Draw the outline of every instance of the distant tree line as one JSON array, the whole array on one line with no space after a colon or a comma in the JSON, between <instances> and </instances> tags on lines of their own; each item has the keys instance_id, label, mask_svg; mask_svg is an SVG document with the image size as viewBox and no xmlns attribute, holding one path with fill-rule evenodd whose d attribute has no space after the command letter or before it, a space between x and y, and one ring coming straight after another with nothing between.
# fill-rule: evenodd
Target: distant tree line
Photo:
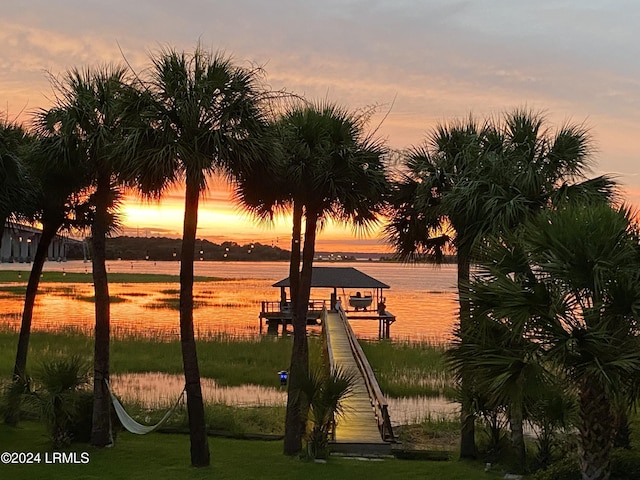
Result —
<instances>
[{"instance_id":1,"label":"distant tree line","mask_svg":"<svg viewBox=\"0 0 640 480\"><path fill-rule=\"evenodd\" d=\"M122 236L106 239L106 260L138 260L161 261L178 261L183 240L164 237L139 237ZM214 243L207 240L197 240L194 250L194 256L197 260L210 261L288 261L291 253L278 247L266 245L259 243L239 244L235 242L224 242L220 244ZM83 259L83 248L78 245L68 246L67 259Z\"/></svg>"}]
</instances>

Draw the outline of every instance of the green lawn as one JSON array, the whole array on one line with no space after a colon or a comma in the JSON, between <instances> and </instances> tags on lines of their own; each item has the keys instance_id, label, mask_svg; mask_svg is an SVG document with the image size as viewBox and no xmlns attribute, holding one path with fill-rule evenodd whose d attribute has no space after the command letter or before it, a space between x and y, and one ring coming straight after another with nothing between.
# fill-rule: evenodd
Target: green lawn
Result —
<instances>
[{"instance_id":1,"label":"green lawn","mask_svg":"<svg viewBox=\"0 0 640 480\"><path fill-rule=\"evenodd\" d=\"M11 428L0 424L0 452L7 451L41 453L41 463L26 465L0 465L0 479L44 479L59 480L105 479L114 480L155 479L231 479L235 480L250 479L273 480L300 479L311 480L340 479L359 480L422 479L426 478L456 480L493 479L502 477L505 472L486 474L479 463L466 463L453 460L438 462L385 459L378 461L331 457L327 464L317 464L283 456L281 441L256 441L210 438L211 467L198 469L189 466L189 438L185 435L156 433L144 436L137 436L126 433L120 433L113 448L99 449L77 444L65 452L77 452L78 460L85 451L90 461L86 464L44 464L45 453L52 455L45 432L39 424L23 423L17 428Z\"/></svg>"}]
</instances>

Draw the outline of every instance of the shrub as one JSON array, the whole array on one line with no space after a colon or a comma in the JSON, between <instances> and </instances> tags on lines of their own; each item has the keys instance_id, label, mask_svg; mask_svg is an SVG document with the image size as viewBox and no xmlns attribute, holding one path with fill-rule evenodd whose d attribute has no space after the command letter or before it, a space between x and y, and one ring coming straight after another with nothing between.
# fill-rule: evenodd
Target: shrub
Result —
<instances>
[{"instance_id":1,"label":"shrub","mask_svg":"<svg viewBox=\"0 0 640 480\"><path fill-rule=\"evenodd\" d=\"M92 425L93 405L93 392L89 390L81 390L77 392L76 405L76 410L69 422L68 428L72 442L88 443L90 439ZM112 414L112 419L118 420L114 411Z\"/></svg>"},{"instance_id":2,"label":"shrub","mask_svg":"<svg viewBox=\"0 0 640 480\"><path fill-rule=\"evenodd\" d=\"M624 449L616 449L612 451L611 460L611 480L637 480L640 476L640 454L635 451L631 451ZM532 479L536 480L581 480L581 475L579 466L576 458L572 457L567 457L552 464L544 470L537 472Z\"/></svg>"},{"instance_id":3,"label":"shrub","mask_svg":"<svg viewBox=\"0 0 640 480\"><path fill-rule=\"evenodd\" d=\"M322 369L316 369L304 381L301 388L306 404L309 405L309 420L312 428L306 432L307 448L307 453L310 458L327 459L329 454L329 439L335 425L336 418L344 414L343 400L352 395L355 382L355 374L349 371L337 369L327 375Z\"/></svg>"},{"instance_id":4,"label":"shrub","mask_svg":"<svg viewBox=\"0 0 640 480\"><path fill-rule=\"evenodd\" d=\"M632 451L624 449L616 449L612 452L611 461L611 466L612 480L635 480L640 478L640 454L636 451Z\"/></svg>"},{"instance_id":5,"label":"shrub","mask_svg":"<svg viewBox=\"0 0 640 480\"><path fill-rule=\"evenodd\" d=\"M547 468L536 473L533 477L534 480L581 480L582 477L578 463L576 458L572 457L565 457L563 459L553 463Z\"/></svg>"},{"instance_id":6,"label":"shrub","mask_svg":"<svg viewBox=\"0 0 640 480\"><path fill-rule=\"evenodd\" d=\"M70 444L72 437L72 424L79 423L79 414L81 410L82 387L87 385L90 377L88 365L78 356L53 360L42 364L36 375L34 382L35 388L25 395L26 405L31 407L48 424L54 448L60 448ZM86 409L86 399L84 405Z\"/></svg>"}]
</instances>

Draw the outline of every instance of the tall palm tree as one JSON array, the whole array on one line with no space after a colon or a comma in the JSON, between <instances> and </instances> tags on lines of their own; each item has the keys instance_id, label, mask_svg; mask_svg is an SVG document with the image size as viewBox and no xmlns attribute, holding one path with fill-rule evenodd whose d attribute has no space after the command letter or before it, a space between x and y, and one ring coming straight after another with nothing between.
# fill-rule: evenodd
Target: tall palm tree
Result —
<instances>
[{"instance_id":1,"label":"tall palm tree","mask_svg":"<svg viewBox=\"0 0 640 480\"><path fill-rule=\"evenodd\" d=\"M501 118L480 123L472 118L437 127L422 146L411 148L407 153L404 172L396 183L387 231L390 242L402 257L409 259L421 254L441 251L443 245L451 238L457 254L460 334L462 343L466 341L467 331L472 325L468 288L474 251L481 240L491 233L498 235L515 227L535 213L569 197L587 198L612 195L612 183L607 177L587 178L591 149L589 132L581 125L566 125L555 133L545 126L545 119L541 114L522 109L517 109ZM470 375L462 369L461 458L472 458L476 456L473 409L471 404Z\"/></svg>"},{"instance_id":2,"label":"tall palm tree","mask_svg":"<svg viewBox=\"0 0 640 480\"><path fill-rule=\"evenodd\" d=\"M46 116L47 129L59 139L62 145L66 161L80 165L87 173L86 183L91 186L89 218L91 225L92 265L95 299L94 399L91 444L97 446L106 446L113 443L111 424L111 402L106 382L109 378L110 309L106 264L105 240L115 220L114 211L117 205L120 168L116 146L122 143L123 99L127 98L130 89L127 85L126 68L119 66L107 66L98 68L76 69L68 71L62 80L53 80L57 96L55 105Z\"/></svg>"},{"instance_id":3,"label":"tall palm tree","mask_svg":"<svg viewBox=\"0 0 640 480\"><path fill-rule=\"evenodd\" d=\"M630 211L623 208L615 210L605 204L572 206L542 213L524 227L518 238L521 254L519 262L508 265L496 257L481 268L478 287L474 289L474 302L483 305L491 321L507 326L514 338L528 338L536 349L542 367L558 377L566 392L577 395L579 415L578 428L580 463L583 480L608 479L610 472L610 453L613 442L613 419L616 403L623 399L629 402L637 399L637 384L640 361L638 329L640 290L638 226L633 224Z\"/></svg>"},{"instance_id":4,"label":"tall palm tree","mask_svg":"<svg viewBox=\"0 0 640 480\"><path fill-rule=\"evenodd\" d=\"M64 148L62 139L46 133L48 112L42 111L37 113L36 122L41 134L34 143L26 159L32 173L32 178L37 181L38 190L35 194L35 212L34 219L42 224L42 233L38 243L27 285L21 325L13 374L14 382L20 382L25 376L33 310L43 266L46 259L49 246L56 235L62 230L66 231L82 226L77 219L75 206L85 185L86 176L81 165L72 164L64 160ZM16 424L19 417L19 397L15 397L15 402L10 403L5 414L5 423Z\"/></svg>"},{"instance_id":5,"label":"tall palm tree","mask_svg":"<svg viewBox=\"0 0 640 480\"><path fill-rule=\"evenodd\" d=\"M292 250L290 264L290 283L294 337L290 367L284 448L285 454L294 455L301 451L307 416L307 408L300 393L301 383L309 374L308 346L306 332L307 310L310 296L312 269L317 231L330 219L351 223L358 228L368 228L375 224L383 207L388 188L383 159L387 151L382 141L366 133L368 115L353 113L335 104L319 102L298 104L291 106L273 126L280 143L280 160L271 170L273 175L269 183L262 182L254 175L239 176L237 198L251 211L268 216L272 214L272 208L281 209L289 206L293 213ZM304 225L304 243L300 240Z\"/></svg>"},{"instance_id":6,"label":"tall palm tree","mask_svg":"<svg viewBox=\"0 0 640 480\"><path fill-rule=\"evenodd\" d=\"M407 152L404 168L394 186L389 222L386 228L388 239L403 259L411 260L424 254L433 255L437 259L441 256L443 248L450 243L454 244L457 255L457 282L459 297L460 334L464 338L470 323L470 305L467 293L467 286L469 282L473 247L487 227L482 224L480 210L483 206L482 198L476 198L461 207L451 205L459 191L459 184L476 170L487 155L486 141L488 125L481 125L471 117L466 121L455 121L448 125L439 125L422 145L412 148ZM462 403L461 430L461 458L474 458L476 454L474 426L474 415L468 390ZM462 381L463 392L469 381Z\"/></svg>"},{"instance_id":7,"label":"tall palm tree","mask_svg":"<svg viewBox=\"0 0 640 480\"><path fill-rule=\"evenodd\" d=\"M180 260L180 328L191 442L191 463L195 466L208 466L210 461L193 323L194 254L197 228L199 199L208 190L208 182L213 174L232 176L235 170L251 171L253 165L261 162L265 155L263 134L266 124L262 107L263 93L259 85L260 70L236 67L230 58L221 53L210 53L199 47L191 54L180 53L173 50L164 50L152 57L152 67L147 78L142 80L138 108L133 114L142 121L130 125L129 162L141 193L158 198L168 186L184 179L186 186L183 236Z\"/></svg>"}]
</instances>

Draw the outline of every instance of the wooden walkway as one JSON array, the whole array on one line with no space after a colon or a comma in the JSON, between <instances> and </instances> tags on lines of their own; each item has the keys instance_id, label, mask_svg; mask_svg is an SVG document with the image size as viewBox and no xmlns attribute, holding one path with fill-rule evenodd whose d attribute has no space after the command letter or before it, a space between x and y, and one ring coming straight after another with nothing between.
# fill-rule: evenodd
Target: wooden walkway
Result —
<instances>
[{"instance_id":1,"label":"wooden walkway","mask_svg":"<svg viewBox=\"0 0 640 480\"><path fill-rule=\"evenodd\" d=\"M378 455L391 453L391 444L383 440L372 402L372 398L367 387L367 379L359 366L349 338L349 329L338 312L327 312L324 327L327 343L329 358L333 368L338 367L356 373L356 381L352 395L343 401L346 412L344 416L338 419L335 431L335 440L332 446L332 450L337 452L362 455L372 454Z\"/></svg>"}]
</instances>

